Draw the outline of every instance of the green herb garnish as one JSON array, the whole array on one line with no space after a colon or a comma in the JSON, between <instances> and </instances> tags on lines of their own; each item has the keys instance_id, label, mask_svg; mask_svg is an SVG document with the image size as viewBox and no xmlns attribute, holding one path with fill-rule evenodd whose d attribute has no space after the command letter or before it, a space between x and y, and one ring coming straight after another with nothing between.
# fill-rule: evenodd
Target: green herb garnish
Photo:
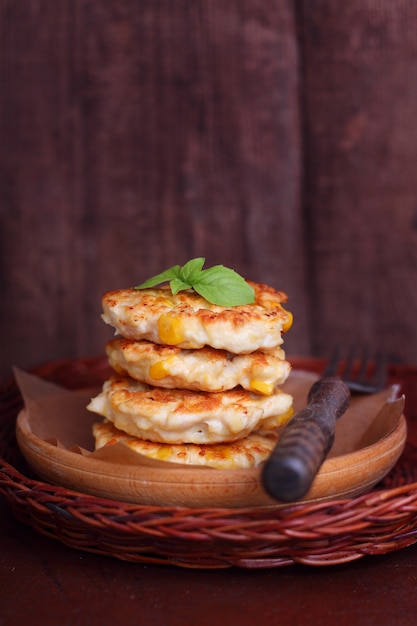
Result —
<instances>
[{"instance_id":1,"label":"green herb garnish","mask_svg":"<svg viewBox=\"0 0 417 626\"><path fill-rule=\"evenodd\" d=\"M165 282L169 282L171 290L174 295L183 290L192 289L208 301L214 304L222 306L234 306L254 303L254 290L245 280L245 279L233 270L222 265L217 265L206 269L202 269L206 258L196 258L189 261L184 266L176 265L150 278L134 288L139 290L153 287Z\"/></svg>"}]
</instances>

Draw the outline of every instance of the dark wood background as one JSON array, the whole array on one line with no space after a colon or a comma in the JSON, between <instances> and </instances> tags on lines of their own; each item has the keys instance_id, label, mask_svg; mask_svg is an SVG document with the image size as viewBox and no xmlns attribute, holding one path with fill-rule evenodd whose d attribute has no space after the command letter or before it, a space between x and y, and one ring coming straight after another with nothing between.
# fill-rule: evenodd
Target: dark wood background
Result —
<instances>
[{"instance_id":1,"label":"dark wood background","mask_svg":"<svg viewBox=\"0 0 417 626\"><path fill-rule=\"evenodd\" d=\"M174 0L0 0L0 337L0 373L7 373L12 363L24 368L52 359L100 354L112 331L100 321L102 292L135 284L154 273L195 256L206 256L208 265L222 262L254 280L261 280L287 292L296 323L284 343L288 354L324 355L336 341L366 340L371 346L384 345L393 361L417 362L417 3L413 0Z\"/></svg>"}]
</instances>

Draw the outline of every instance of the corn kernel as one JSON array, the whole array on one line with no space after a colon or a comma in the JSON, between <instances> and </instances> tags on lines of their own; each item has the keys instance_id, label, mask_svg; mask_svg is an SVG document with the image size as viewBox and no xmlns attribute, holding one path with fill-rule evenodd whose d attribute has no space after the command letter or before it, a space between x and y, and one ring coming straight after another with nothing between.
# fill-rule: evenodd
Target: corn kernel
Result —
<instances>
[{"instance_id":1,"label":"corn kernel","mask_svg":"<svg viewBox=\"0 0 417 626\"><path fill-rule=\"evenodd\" d=\"M158 320L158 330L159 336L162 342L168 345L176 345L183 341L183 334L181 331L181 320L173 316L166 314L162 314Z\"/></svg>"},{"instance_id":2,"label":"corn kernel","mask_svg":"<svg viewBox=\"0 0 417 626\"><path fill-rule=\"evenodd\" d=\"M158 448L154 457L155 458L162 461L169 459L172 453L172 447L169 445L164 444L166 445L162 445Z\"/></svg>"},{"instance_id":3,"label":"corn kernel","mask_svg":"<svg viewBox=\"0 0 417 626\"><path fill-rule=\"evenodd\" d=\"M164 361L159 361L153 364L152 364L149 370L149 375L155 380L160 380L164 378L169 374L169 369L168 371L166 367Z\"/></svg>"},{"instance_id":4,"label":"corn kernel","mask_svg":"<svg viewBox=\"0 0 417 626\"><path fill-rule=\"evenodd\" d=\"M292 407L291 406L288 410L281 415L279 417L279 426L283 426L284 425L290 420L294 413L294 408Z\"/></svg>"},{"instance_id":5,"label":"corn kernel","mask_svg":"<svg viewBox=\"0 0 417 626\"><path fill-rule=\"evenodd\" d=\"M268 396L272 394L274 389L274 387L273 383L270 383L258 380L251 380L250 383L250 388L252 391L261 395Z\"/></svg>"},{"instance_id":6,"label":"corn kernel","mask_svg":"<svg viewBox=\"0 0 417 626\"><path fill-rule=\"evenodd\" d=\"M286 315L287 313L287 319L284 323L282 328L282 332L286 332L292 327L293 321L293 317L292 313L286 310L285 311Z\"/></svg>"}]
</instances>

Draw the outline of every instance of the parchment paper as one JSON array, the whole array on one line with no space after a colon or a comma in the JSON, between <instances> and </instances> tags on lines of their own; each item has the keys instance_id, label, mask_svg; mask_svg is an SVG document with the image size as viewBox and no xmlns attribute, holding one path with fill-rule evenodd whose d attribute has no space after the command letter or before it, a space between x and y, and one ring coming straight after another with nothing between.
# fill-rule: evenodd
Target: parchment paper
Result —
<instances>
[{"instance_id":1,"label":"parchment paper","mask_svg":"<svg viewBox=\"0 0 417 626\"><path fill-rule=\"evenodd\" d=\"M78 454L86 455L111 462L137 465L142 464L174 469L177 464L152 459L133 451L122 443L111 445L95 451L92 430L93 423L102 420L99 416L87 410L86 406L99 389L91 389L71 391L16 368L14 372L16 380L22 394L32 433L41 439L53 445L64 448ZM404 408L404 396L398 396L399 389L394 385L377 394L366 396L353 396L348 411L337 421L335 441L328 457L334 457L357 450L374 443L382 437L390 434L397 426ZM295 412L303 407L310 387L318 377L310 372L294 370L283 387L285 391L293 395Z\"/></svg>"}]
</instances>

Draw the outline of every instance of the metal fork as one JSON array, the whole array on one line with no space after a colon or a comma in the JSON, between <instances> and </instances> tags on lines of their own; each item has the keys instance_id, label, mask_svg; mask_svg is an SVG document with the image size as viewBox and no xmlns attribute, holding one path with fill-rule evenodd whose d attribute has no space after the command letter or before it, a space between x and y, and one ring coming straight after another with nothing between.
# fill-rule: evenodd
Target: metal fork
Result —
<instances>
[{"instance_id":1,"label":"metal fork","mask_svg":"<svg viewBox=\"0 0 417 626\"><path fill-rule=\"evenodd\" d=\"M322 376L326 377L331 376L338 376L344 382L351 392L358 394L373 394L383 389L386 385L388 374L388 360L386 354L379 350L373 358L368 348L354 346L349 348L345 357L341 346L336 346L331 355Z\"/></svg>"},{"instance_id":2,"label":"metal fork","mask_svg":"<svg viewBox=\"0 0 417 626\"><path fill-rule=\"evenodd\" d=\"M306 495L334 440L336 421L349 407L350 392L358 394L372 394L384 388L387 378L387 358L380 352L372 361L369 352L366 348L359 351L354 347L349 350L346 357L342 358L342 351L339 345L334 351L330 358L321 378L314 383L307 397L307 405L295 414L284 430L276 446L263 467L261 475L263 485L268 494L277 500L289 502L298 500Z\"/></svg>"}]
</instances>

